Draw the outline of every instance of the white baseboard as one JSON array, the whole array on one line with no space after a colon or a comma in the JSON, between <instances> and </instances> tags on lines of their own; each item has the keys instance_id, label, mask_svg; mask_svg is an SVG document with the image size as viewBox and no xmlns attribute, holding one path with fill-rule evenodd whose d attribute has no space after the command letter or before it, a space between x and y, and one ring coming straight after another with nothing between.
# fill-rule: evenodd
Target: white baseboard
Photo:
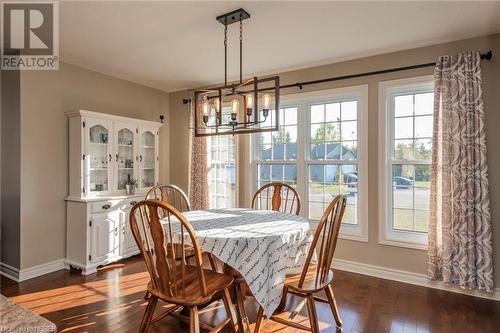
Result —
<instances>
[{"instance_id":1,"label":"white baseboard","mask_svg":"<svg viewBox=\"0 0 500 333\"><path fill-rule=\"evenodd\" d=\"M334 259L333 268L336 269L375 277L385 279L421 286L437 289L479 297L493 300L500 301L500 288L495 288L495 290L490 293L478 290L474 290L462 289L457 286L447 284L441 281L429 281L426 275L422 274L378 266L341 259Z\"/></svg>"},{"instance_id":2,"label":"white baseboard","mask_svg":"<svg viewBox=\"0 0 500 333\"><path fill-rule=\"evenodd\" d=\"M10 279L14 280L15 282L19 282L34 278L43 275L56 271L64 269L64 259L58 260L24 269L20 270L4 263L0 263L1 271L0 273Z\"/></svg>"}]
</instances>

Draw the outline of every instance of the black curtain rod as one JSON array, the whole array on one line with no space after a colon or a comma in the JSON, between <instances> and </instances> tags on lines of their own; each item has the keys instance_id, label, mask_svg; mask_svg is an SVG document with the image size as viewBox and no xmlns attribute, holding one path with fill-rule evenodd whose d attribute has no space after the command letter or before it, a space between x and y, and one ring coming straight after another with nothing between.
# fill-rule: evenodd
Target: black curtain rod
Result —
<instances>
[{"instance_id":1,"label":"black curtain rod","mask_svg":"<svg viewBox=\"0 0 500 333\"><path fill-rule=\"evenodd\" d=\"M280 89L298 87L302 90L302 86L329 82L350 79L361 77L377 75L390 73L394 72L410 70L435 66L436 62L428 63L407 66L403 67L399 67L381 70L369 72L353 74L349 75L334 77L316 80L301 82L290 84L280 86ZM481 60L492 60L492 52L491 50L487 52L480 55Z\"/></svg>"},{"instance_id":2,"label":"black curtain rod","mask_svg":"<svg viewBox=\"0 0 500 333\"><path fill-rule=\"evenodd\" d=\"M417 69L435 66L436 62L428 63L407 66L403 67L399 67L381 70L369 72L348 75L315 80L301 82L297 82L292 84L281 85L279 89L283 89L297 87L301 90L303 86L308 85L317 84L336 81L344 80L362 77L369 76L378 75L396 72ZM491 50L480 55L481 60L491 60L493 55ZM190 102L190 99L184 99L182 103L186 104ZM262 88L257 91L266 91L271 89L266 88Z\"/></svg>"}]
</instances>

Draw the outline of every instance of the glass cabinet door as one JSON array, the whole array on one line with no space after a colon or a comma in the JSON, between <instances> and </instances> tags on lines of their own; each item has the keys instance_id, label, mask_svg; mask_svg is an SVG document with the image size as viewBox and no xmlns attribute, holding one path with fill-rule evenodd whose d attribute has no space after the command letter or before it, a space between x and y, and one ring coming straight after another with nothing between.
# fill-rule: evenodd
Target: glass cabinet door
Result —
<instances>
[{"instance_id":1,"label":"glass cabinet door","mask_svg":"<svg viewBox=\"0 0 500 333\"><path fill-rule=\"evenodd\" d=\"M128 181L135 178L134 172L135 152L135 129L126 127L115 123L116 139L117 141L115 157L116 169L115 176L116 174L116 190L120 191L124 190Z\"/></svg>"},{"instance_id":2,"label":"glass cabinet door","mask_svg":"<svg viewBox=\"0 0 500 333\"><path fill-rule=\"evenodd\" d=\"M139 170L140 174L140 187L143 188L151 187L155 185L156 157L156 135L151 131L145 130L147 131L141 131L140 146L140 153L139 158L140 166Z\"/></svg>"},{"instance_id":3,"label":"glass cabinet door","mask_svg":"<svg viewBox=\"0 0 500 333\"><path fill-rule=\"evenodd\" d=\"M99 122L96 120L87 120L87 125L88 131L86 137L86 143L87 175L88 193L99 193L108 192L110 189L110 165L112 160L111 151L111 142L112 138L111 127L112 129L111 122Z\"/></svg>"}]
</instances>

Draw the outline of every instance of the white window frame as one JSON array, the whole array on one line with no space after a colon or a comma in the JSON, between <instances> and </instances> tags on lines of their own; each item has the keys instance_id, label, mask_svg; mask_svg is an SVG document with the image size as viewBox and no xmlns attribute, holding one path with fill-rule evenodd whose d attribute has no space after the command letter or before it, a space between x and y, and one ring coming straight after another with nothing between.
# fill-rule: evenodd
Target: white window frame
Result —
<instances>
[{"instance_id":1,"label":"white window frame","mask_svg":"<svg viewBox=\"0 0 500 333\"><path fill-rule=\"evenodd\" d=\"M399 230L393 228L392 211L393 190L392 181L392 165L401 163L416 164L431 164L431 162L425 162L418 160L394 160L392 157L393 152L394 136L393 126L394 118L393 114L394 108L391 104L393 94L410 93L417 93L423 91L433 90L434 79L432 75L415 77L395 80L385 81L379 83L379 113L378 130L379 142L378 141L379 150L379 239L380 244L423 250L427 250L428 238L428 233Z\"/></svg>"},{"instance_id":2,"label":"white window frame","mask_svg":"<svg viewBox=\"0 0 500 333\"><path fill-rule=\"evenodd\" d=\"M239 140L238 136L235 136L234 139L235 149L234 153L235 159L234 163L235 169L235 180L236 184L234 200L234 207L238 207L239 201L239 188L240 190L238 175L239 177ZM208 139L207 141L207 155L211 155L208 152L211 147L208 146ZM212 196L211 193L209 193L209 204ZM212 164L211 158L208 162L209 166ZM208 138L211 138L209 139L215 138L214 136ZM209 175L206 176L209 177Z\"/></svg>"},{"instance_id":3,"label":"white window frame","mask_svg":"<svg viewBox=\"0 0 500 333\"><path fill-rule=\"evenodd\" d=\"M358 112L358 134L357 145L358 157L357 161L359 182L358 183L358 198L357 225L342 224L339 235L340 238L364 242L368 242L368 85L361 85L331 89L280 96L280 108L297 107L297 159L292 161L266 161L265 163L274 164L297 164L297 190L301 196L302 205L300 215L307 219L309 215L309 189L308 182L309 164L331 164L332 161L310 160L310 105L315 104L337 102L354 98L358 99L359 103ZM251 183L248 187L254 194L257 189L257 182L258 164L263 162L258 160L259 148L259 133L252 135L250 154L250 158L252 169ZM351 160L335 161L336 164L353 164ZM310 220L311 226L315 229L318 221Z\"/></svg>"}]
</instances>

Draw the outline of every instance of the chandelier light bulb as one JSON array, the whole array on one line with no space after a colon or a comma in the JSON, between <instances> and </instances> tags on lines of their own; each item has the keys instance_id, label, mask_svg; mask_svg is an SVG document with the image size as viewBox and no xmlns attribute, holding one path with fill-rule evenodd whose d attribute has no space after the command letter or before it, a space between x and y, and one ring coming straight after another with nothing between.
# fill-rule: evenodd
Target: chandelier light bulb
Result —
<instances>
[{"instance_id":1,"label":"chandelier light bulb","mask_svg":"<svg viewBox=\"0 0 500 333\"><path fill-rule=\"evenodd\" d=\"M249 118L252 114L253 104L253 96L250 94L246 96L246 113Z\"/></svg>"},{"instance_id":2,"label":"chandelier light bulb","mask_svg":"<svg viewBox=\"0 0 500 333\"><path fill-rule=\"evenodd\" d=\"M237 114L239 107L239 101L237 99L233 99L231 103L232 106L231 119L234 122L236 122L237 118Z\"/></svg>"},{"instance_id":3,"label":"chandelier light bulb","mask_svg":"<svg viewBox=\"0 0 500 333\"><path fill-rule=\"evenodd\" d=\"M218 97L214 99L214 104L215 112L219 112L220 108L220 101Z\"/></svg>"},{"instance_id":4,"label":"chandelier light bulb","mask_svg":"<svg viewBox=\"0 0 500 333\"><path fill-rule=\"evenodd\" d=\"M231 103L232 107L232 113L237 113L239 106L239 101L237 99L233 99Z\"/></svg>"},{"instance_id":5,"label":"chandelier light bulb","mask_svg":"<svg viewBox=\"0 0 500 333\"><path fill-rule=\"evenodd\" d=\"M207 126L209 119L210 106L208 101L206 100L205 99L202 103L202 117L203 121Z\"/></svg>"},{"instance_id":6,"label":"chandelier light bulb","mask_svg":"<svg viewBox=\"0 0 500 333\"><path fill-rule=\"evenodd\" d=\"M269 94L264 94L263 97L263 105L265 106L262 108L268 110L270 106L271 102L271 95Z\"/></svg>"},{"instance_id":7,"label":"chandelier light bulb","mask_svg":"<svg viewBox=\"0 0 500 333\"><path fill-rule=\"evenodd\" d=\"M202 105L202 108L203 116L209 116L209 103L206 101L204 101Z\"/></svg>"},{"instance_id":8,"label":"chandelier light bulb","mask_svg":"<svg viewBox=\"0 0 500 333\"><path fill-rule=\"evenodd\" d=\"M246 100L247 108L253 108L253 96L250 94L246 96Z\"/></svg>"}]
</instances>

